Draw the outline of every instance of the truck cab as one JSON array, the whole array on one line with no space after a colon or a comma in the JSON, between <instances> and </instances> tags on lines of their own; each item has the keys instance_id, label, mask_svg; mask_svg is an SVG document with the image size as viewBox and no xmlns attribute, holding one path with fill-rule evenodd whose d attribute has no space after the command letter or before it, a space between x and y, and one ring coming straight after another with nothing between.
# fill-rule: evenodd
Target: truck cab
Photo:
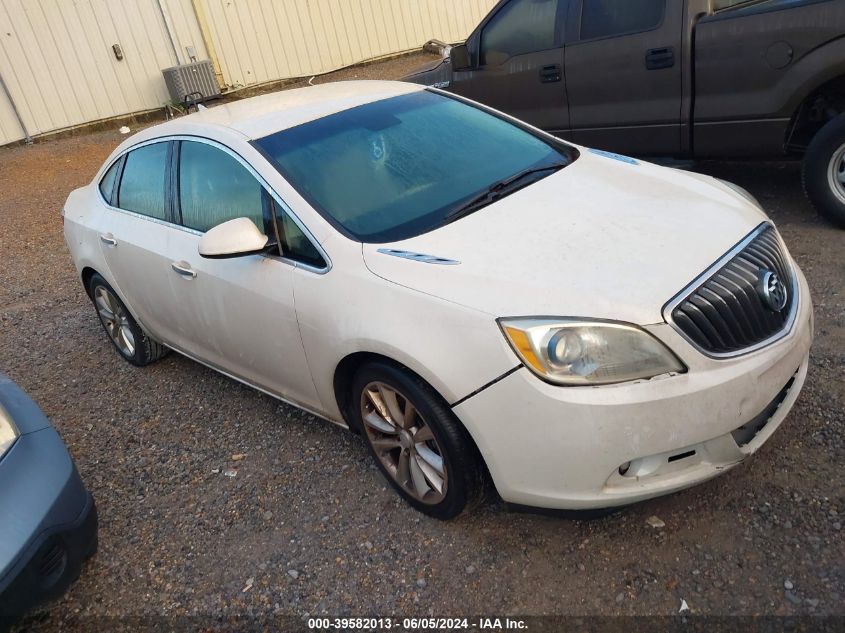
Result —
<instances>
[{"instance_id":1,"label":"truck cab","mask_svg":"<svg viewBox=\"0 0 845 633\"><path fill-rule=\"evenodd\" d=\"M461 63L461 48L454 50L450 90L509 113L553 133L588 146L647 155L669 155L685 153L681 142L682 108L682 22L685 3L671 0L644 0L634 3L622 0L511 0L499 3L466 41L467 58Z\"/></svg>"},{"instance_id":2,"label":"truck cab","mask_svg":"<svg viewBox=\"0 0 845 633\"><path fill-rule=\"evenodd\" d=\"M442 61L405 79L437 86L503 111L578 144L640 156L688 159L719 158L776 158L809 155L812 142L830 122L839 121L823 149L828 159L818 158L818 192L807 191L817 207L833 208L834 221L845 223L845 156L835 165L840 135L845 144L845 0L564 0L500 0L462 45L454 46Z\"/></svg>"}]
</instances>

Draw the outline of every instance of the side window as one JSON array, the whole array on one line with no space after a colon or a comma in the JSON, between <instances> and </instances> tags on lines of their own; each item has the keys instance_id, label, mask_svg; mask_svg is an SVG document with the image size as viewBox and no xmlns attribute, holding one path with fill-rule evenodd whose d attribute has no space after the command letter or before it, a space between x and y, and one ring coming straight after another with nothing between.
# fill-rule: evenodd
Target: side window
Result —
<instances>
[{"instance_id":1,"label":"side window","mask_svg":"<svg viewBox=\"0 0 845 633\"><path fill-rule=\"evenodd\" d=\"M117 207L162 220L166 219L165 188L165 178L168 150L168 142L163 142L145 146L128 153L119 188Z\"/></svg>"},{"instance_id":2,"label":"side window","mask_svg":"<svg viewBox=\"0 0 845 633\"><path fill-rule=\"evenodd\" d=\"M556 21L558 0L511 0L490 20L481 33L480 65L499 64L514 56L555 48Z\"/></svg>"},{"instance_id":3,"label":"side window","mask_svg":"<svg viewBox=\"0 0 845 633\"><path fill-rule=\"evenodd\" d=\"M584 40L636 32L648 31L659 26L663 18L666 0L638 0L634 3L630 0L583 0L580 33L580 38Z\"/></svg>"},{"instance_id":4,"label":"side window","mask_svg":"<svg viewBox=\"0 0 845 633\"><path fill-rule=\"evenodd\" d=\"M282 251L284 256L318 268L324 268L327 264L317 249L299 227L287 214L280 210L277 216L280 231L282 235Z\"/></svg>"},{"instance_id":5,"label":"side window","mask_svg":"<svg viewBox=\"0 0 845 633\"><path fill-rule=\"evenodd\" d=\"M112 197L114 184L121 161L119 158L108 170L100 182L99 187L104 199L110 204L112 203Z\"/></svg>"},{"instance_id":6,"label":"side window","mask_svg":"<svg viewBox=\"0 0 845 633\"><path fill-rule=\"evenodd\" d=\"M263 188L251 173L235 158L221 149L200 142L182 141L180 152L178 190L182 224L187 227L204 232L223 222L240 217L246 217L252 220L261 231L272 237L273 231L269 231L265 221Z\"/></svg>"}]
</instances>

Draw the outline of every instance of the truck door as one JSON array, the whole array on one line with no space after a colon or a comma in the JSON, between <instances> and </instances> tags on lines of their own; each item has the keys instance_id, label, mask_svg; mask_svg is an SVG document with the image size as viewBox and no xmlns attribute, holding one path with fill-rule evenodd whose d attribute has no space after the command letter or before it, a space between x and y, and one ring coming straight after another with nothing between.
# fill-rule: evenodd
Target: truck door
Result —
<instances>
[{"instance_id":1,"label":"truck door","mask_svg":"<svg viewBox=\"0 0 845 633\"><path fill-rule=\"evenodd\" d=\"M580 144L638 155L675 155L681 152L681 139L683 0L577 0L572 3L566 31L566 57L565 70L573 141Z\"/></svg>"},{"instance_id":2,"label":"truck door","mask_svg":"<svg viewBox=\"0 0 845 633\"><path fill-rule=\"evenodd\" d=\"M455 70L449 90L505 112L550 132L561 132L568 129L566 86L564 80L564 56L562 44L562 24L568 0L511 0L500 3L485 19L467 42L471 57L471 68L464 70Z\"/></svg>"}]
</instances>

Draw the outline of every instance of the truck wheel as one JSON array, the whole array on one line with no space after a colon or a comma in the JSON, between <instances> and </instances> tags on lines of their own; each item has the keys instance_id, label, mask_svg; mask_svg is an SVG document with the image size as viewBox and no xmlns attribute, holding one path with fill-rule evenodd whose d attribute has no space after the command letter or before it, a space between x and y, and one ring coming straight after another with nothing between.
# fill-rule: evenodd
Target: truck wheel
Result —
<instances>
[{"instance_id":1,"label":"truck wheel","mask_svg":"<svg viewBox=\"0 0 845 633\"><path fill-rule=\"evenodd\" d=\"M819 213L838 226L845 228L845 114L841 114L830 121L814 136L807 150L803 163L802 174L803 186L808 197Z\"/></svg>"}]
</instances>

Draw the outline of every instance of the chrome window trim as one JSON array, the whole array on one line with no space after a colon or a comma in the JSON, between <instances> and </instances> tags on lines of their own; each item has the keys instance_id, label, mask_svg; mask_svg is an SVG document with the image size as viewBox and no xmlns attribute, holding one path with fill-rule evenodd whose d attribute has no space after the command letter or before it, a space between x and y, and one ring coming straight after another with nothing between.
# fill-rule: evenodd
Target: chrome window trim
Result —
<instances>
[{"instance_id":1,"label":"chrome window trim","mask_svg":"<svg viewBox=\"0 0 845 633\"><path fill-rule=\"evenodd\" d=\"M145 146L158 143L178 141L200 142L224 151L244 166L247 170L272 197L276 203L294 222L324 259L326 263L326 267L320 268L299 261L292 258L279 255L269 257L289 263L296 267L313 273L322 275L328 273L332 267L332 260L307 227L278 194L256 170L253 166L232 149L215 140L200 136L182 135L168 135L138 143L127 148L115 157L105 168L100 170L104 175L117 161L130 152ZM107 209L124 213L159 224L178 229L193 235L201 236L205 233L188 227L135 212L115 207L106 201L100 190L99 184L102 178L95 178L94 184L98 198Z\"/></svg>"},{"instance_id":2,"label":"chrome window trim","mask_svg":"<svg viewBox=\"0 0 845 633\"><path fill-rule=\"evenodd\" d=\"M762 223L719 259L691 282L666 303L662 311L664 320L694 348L707 357L718 360L725 360L749 354L759 350L787 336L793 329L800 306L803 299L799 290L798 280L795 269L782 238L774 225L767 221ZM771 336L751 346L731 352L717 353L705 350L689 337L675 322L672 316L674 309L684 301L686 297L725 265L762 233L769 228L773 229L786 263L789 267L792 290L794 296L788 317L783 328Z\"/></svg>"}]
</instances>

